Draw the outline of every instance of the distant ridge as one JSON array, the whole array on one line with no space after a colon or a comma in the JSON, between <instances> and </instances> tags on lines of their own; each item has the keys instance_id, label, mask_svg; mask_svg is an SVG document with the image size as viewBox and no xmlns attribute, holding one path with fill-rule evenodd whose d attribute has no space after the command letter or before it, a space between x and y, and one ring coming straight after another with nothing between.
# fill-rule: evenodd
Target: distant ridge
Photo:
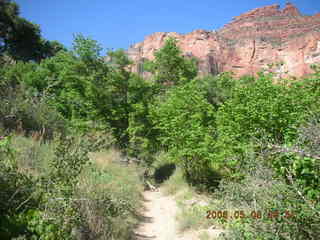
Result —
<instances>
[{"instance_id":1,"label":"distant ridge","mask_svg":"<svg viewBox=\"0 0 320 240\"><path fill-rule=\"evenodd\" d=\"M256 73L269 64L282 62L283 64L276 67L274 70L282 74L287 74L298 77L311 73L310 64L316 63L320 63L320 13L310 16L303 16L297 8L292 3L287 3L285 7L281 10L279 5L272 5L254 9L238 16L233 18L233 21L227 24L222 28L217 31L197 30L187 34L180 34L173 32L157 32L146 37L144 41L133 45L128 50L128 56L136 63L132 70L144 75L141 65L145 59L152 59L155 51L163 46L165 39L169 36L175 37L179 41L179 45L186 56L196 56L199 60L199 70L201 75L210 74L215 74L225 71L232 71L238 76Z\"/></svg>"}]
</instances>

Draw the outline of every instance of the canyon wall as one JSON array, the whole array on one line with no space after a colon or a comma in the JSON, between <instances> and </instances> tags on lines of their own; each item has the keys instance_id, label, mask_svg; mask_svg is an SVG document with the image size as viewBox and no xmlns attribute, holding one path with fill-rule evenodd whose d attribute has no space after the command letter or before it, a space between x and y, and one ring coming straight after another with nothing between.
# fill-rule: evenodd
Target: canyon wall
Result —
<instances>
[{"instance_id":1,"label":"canyon wall","mask_svg":"<svg viewBox=\"0 0 320 240\"><path fill-rule=\"evenodd\" d=\"M129 58L136 62L131 71L143 74L142 62L146 59L153 59L153 55L155 51L162 47L167 37L175 37L184 55L196 57L199 61L199 75L214 74L225 71L232 71L238 76L249 74L254 74L273 63L283 63L274 70L281 74L290 75L299 77L311 73L310 64L316 63L320 63L320 13L313 16L303 16L294 5L287 3L284 9L280 9L279 5L273 5L255 9L234 18L231 23L227 24L222 28L216 31L197 30L187 34L181 34L173 32L158 32L146 37L144 41L133 45L128 50Z\"/></svg>"}]
</instances>

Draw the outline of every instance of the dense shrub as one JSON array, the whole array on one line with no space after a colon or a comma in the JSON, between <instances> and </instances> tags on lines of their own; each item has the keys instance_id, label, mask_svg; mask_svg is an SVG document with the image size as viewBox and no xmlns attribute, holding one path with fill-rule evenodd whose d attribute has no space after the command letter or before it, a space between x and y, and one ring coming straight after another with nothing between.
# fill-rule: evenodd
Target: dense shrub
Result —
<instances>
[{"instance_id":1,"label":"dense shrub","mask_svg":"<svg viewBox=\"0 0 320 240\"><path fill-rule=\"evenodd\" d=\"M153 102L156 95L155 91L154 84L138 77L133 77L130 82L130 93L128 97L131 110L129 114L129 125L127 131L128 131L129 139L128 154L135 157L139 157L140 160L147 165L150 166L154 160L154 156L156 152L160 150L160 144L157 138L158 132L153 126L151 119L149 118L149 114L151 105L149 104Z\"/></svg>"},{"instance_id":2,"label":"dense shrub","mask_svg":"<svg viewBox=\"0 0 320 240\"><path fill-rule=\"evenodd\" d=\"M308 90L302 88L300 84L287 86L286 82L274 84L270 75L261 75L255 81L236 87L231 98L223 104L217 113L217 129L218 133L217 148L217 153L216 158L225 161L227 166L231 168L240 166L244 163L241 158L245 151L246 147L253 138L258 139L272 140L274 142L282 143L292 141L297 135L296 127L307 118L314 103L319 98Z\"/></svg>"},{"instance_id":3,"label":"dense shrub","mask_svg":"<svg viewBox=\"0 0 320 240\"><path fill-rule=\"evenodd\" d=\"M258 239L316 239L320 232L320 218L319 211L320 207L319 202L314 202L309 198L301 194L302 188L298 183L294 182L288 184L284 178L276 177L276 173L271 169L266 159L262 156L253 154L247 157L247 165L242 171L246 173L246 177L240 181L221 181L220 189L216 194L221 201L215 208L228 211L229 217L233 215L233 219L228 218L228 220L222 218L218 220L224 223L228 228L228 234L222 239L245 239L249 240ZM233 214L242 212L243 216Z\"/></svg>"},{"instance_id":4,"label":"dense shrub","mask_svg":"<svg viewBox=\"0 0 320 240\"><path fill-rule=\"evenodd\" d=\"M168 150L176 161L182 164L184 170L187 176L194 181L202 182L203 183L207 181L207 177L213 166L212 163L214 136L214 114L212 106L206 100L202 92L197 86L195 81L189 83L171 90L164 96L160 97L151 109L151 118L155 128L159 130L159 138L163 147Z\"/></svg>"},{"instance_id":5,"label":"dense shrub","mask_svg":"<svg viewBox=\"0 0 320 240\"><path fill-rule=\"evenodd\" d=\"M29 209L37 206L37 199L33 196L34 188L34 183L30 177L19 172L17 163L14 156L14 151L11 147L11 137L6 137L0 139L0 179L1 203L0 212L1 216L0 225L0 237L3 239L11 239L11 237L16 237L25 232L25 227L20 217Z\"/></svg>"},{"instance_id":6,"label":"dense shrub","mask_svg":"<svg viewBox=\"0 0 320 240\"><path fill-rule=\"evenodd\" d=\"M157 152L162 150L161 144L159 140L159 129L155 128L151 118L150 113L157 103L156 104L152 104L158 96L165 94L166 91L179 85L182 85L192 80L197 75L197 69L194 59L188 59L183 56L181 51L177 45L177 41L172 38L168 38L165 42L164 46L155 53L155 60L145 62L145 69L153 74L151 78L146 81L134 75L130 80L129 91L129 96L128 98L130 107L128 132L129 134L129 153L140 158L147 166L150 166L154 160L154 156Z\"/></svg>"},{"instance_id":7,"label":"dense shrub","mask_svg":"<svg viewBox=\"0 0 320 240\"><path fill-rule=\"evenodd\" d=\"M294 183L300 186L302 195L307 195L312 200L320 201L320 193L319 189L320 181L320 166L319 159L320 161L319 150L319 137L317 134L320 130L318 117L298 128L298 136L296 141L290 145L269 145L269 152L273 155L270 159L276 172L285 177L290 184Z\"/></svg>"},{"instance_id":8,"label":"dense shrub","mask_svg":"<svg viewBox=\"0 0 320 240\"><path fill-rule=\"evenodd\" d=\"M73 228L79 225L78 217L79 215L77 207L73 200L79 176L85 166L89 163L88 152L95 150L100 144L96 140L90 141L84 137L78 139L70 138L61 138L55 147L55 153L51 155L40 154L41 145L34 145L33 153L24 156L29 149L25 148L23 141L19 140L19 144L12 145L9 136L0 140L1 148L0 157L1 172L0 176L1 182L1 199L4 203L1 208L1 213L3 217L1 221L0 232L4 239L11 239L12 237L23 236L27 238L60 239L69 239ZM41 165L38 158L46 156L50 158L46 167L46 171L42 171ZM25 164L24 161L28 161L30 165L38 166L32 171L26 171L26 169L20 167ZM26 140L26 145L30 145Z\"/></svg>"},{"instance_id":9,"label":"dense shrub","mask_svg":"<svg viewBox=\"0 0 320 240\"><path fill-rule=\"evenodd\" d=\"M233 74L229 73L225 72L215 76L210 76L200 77L197 79L197 83L202 90L208 102L217 109L226 101L232 97L232 93L235 88L240 81L239 79L235 79L232 75ZM242 82L245 81L243 77Z\"/></svg>"},{"instance_id":10,"label":"dense shrub","mask_svg":"<svg viewBox=\"0 0 320 240\"><path fill-rule=\"evenodd\" d=\"M0 128L5 129L7 132L15 130L22 132L28 135L37 132L42 135L43 139L53 138L54 132L61 132L67 130L67 124L64 118L53 108L47 104L44 98L40 98L29 94L25 86L21 85L13 89L9 87L0 95L0 102L2 106L0 110Z\"/></svg>"}]
</instances>

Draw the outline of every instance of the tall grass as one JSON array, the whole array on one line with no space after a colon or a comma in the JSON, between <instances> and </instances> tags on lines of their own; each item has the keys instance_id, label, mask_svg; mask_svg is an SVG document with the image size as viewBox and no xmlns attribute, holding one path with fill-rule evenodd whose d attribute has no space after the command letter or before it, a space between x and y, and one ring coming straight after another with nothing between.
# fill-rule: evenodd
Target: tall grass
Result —
<instances>
[{"instance_id":1,"label":"tall grass","mask_svg":"<svg viewBox=\"0 0 320 240\"><path fill-rule=\"evenodd\" d=\"M74 221L72 229L66 237L80 239L109 239L126 240L131 239L134 228L138 222L138 210L141 206L141 193L143 188L138 175L137 166L133 165L125 166L120 164L121 156L120 152L114 148L107 150L98 152L90 153L90 160L77 178L77 183L72 191L71 195L61 195L61 190L65 191L57 185L59 182L49 183L55 179L41 180L45 176L52 174L52 163L59 157L78 157L76 152L69 155L58 155L60 150L56 150L59 145L57 141L40 142L30 137L18 136L13 136L10 147L13 151L14 161L18 168L17 171L21 173L21 176L30 176L29 186L24 186L29 189L27 197L21 196L25 199L15 199L18 205L27 198L34 199L35 202L29 210L25 205L25 214L41 218L47 215L52 218L57 222L62 222ZM50 233L46 230L32 230L32 223L26 220L26 228L40 237L51 240L58 239L58 235L54 234L49 236ZM68 210L63 210L65 207L59 205L66 204L70 206L71 215L63 215L63 211L68 214ZM41 229L43 224L44 228L51 226L49 222L36 222ZM76 145L69 149L69 152L80 151L81 145ZM5 235L6 236L13 236L28 237L19 232ZM8 231L13 231L13 226L10 226ZM68 159L62 159L67 165ZM0 238L2 229L0 225ZM57 212L49 212L57 209ZM47 190L43 189L44 185ZM35 194L31 192L35 190ZM12 197L11 193L8 197Z\"/></svg>"},{"instance_id":2,"label":"tall grass","mask_svg":"<svg viewBox=\"0 0 320 240\"><path fill-rule=\"evenodd\" d=\"M15 135L12 139L12 146L15 152L15 157L19 168L22 172L35 175L44 174L49 170L49 165L50 161L54 158L54 142L44 142L38 141L30 137L26 137L19 135Z\"/></svg>"}]
</instances>

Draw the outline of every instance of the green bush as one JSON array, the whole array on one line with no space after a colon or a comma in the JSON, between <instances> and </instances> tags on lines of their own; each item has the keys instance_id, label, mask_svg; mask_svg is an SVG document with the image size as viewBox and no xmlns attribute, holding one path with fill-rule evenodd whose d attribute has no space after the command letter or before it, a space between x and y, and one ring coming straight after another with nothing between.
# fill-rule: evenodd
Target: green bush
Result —
<instances>
[{"instance_id":1,"label":"green bush","mask_svg":"<svg viewBox=\"0 0 320 240\"><path fill-rule=\"evenodd\" d=\"M215 196L218 197L220 203L215 208L228 211L229 215L233 215L237 211L242 211L247 218L236 217L226 220L222 218L217 220L225 224L228 229L228 235L222 239L245 239L249 240L258 239L316 239L319 233L320 225L320 218L319 211L320 207L319 202L314 202L307 196L302 195L302 189L300 185L295 182L288 184L284 178L276 177L276 173L270 167L267 159L262 156L253 155L247 158L248 165L242 171L247 174L243 180L235 182L223 180L220 186L220 190L216 192ZM261 213L261 217L255 218L253 216L258 216L257 213Z\"/></svg>"},{"instance_id":2,"label":"green bush","mask_svg":"<svg viewBox=\"0 0 320 240\"><path fill-rule=\"evenodd\" d=\"M154 124L149 116L151 111L154 106L152 104L158 96L163 94L170 88L187 83L195 77L197 73L197 69L194 59L186 59L177 45L177 41L172 38L168 38L163 47L156 52L154 61L147 61L145 64L145 68L153 74L151 80L146 81L134 75L130 80L129 97L130 108L128 133L130 138L129 153L140 158L146 165L150 166L154 160L154 154L162 150L158 139L159 133L159 129L153 127Z\"/></svg>"},{"instance_id":3,"label":"green bush","mask_svg":"<svg viewBox=\"0 0 320 240\"><path fill-rule=\"evenodd\" d=\"M197 82L200 88L203 92L208 102L216 109L217 109L226 101L232 97L232 93L235 88L240 82L240 80L238 79L233 78L232 74L230 73L225 72L215 76L208 76L202 77L197 79L198 82ZM242 79L243 83L244 79Z\"/></svg>"},{"instance_id":4,"label":"green bush","mask_svg":"<svg viewBox=\"0 0 320 240\"><path fill-rule=\"evenodd\" d=\"M34 194L35 188L34 181L31 177L20 172L15 158L15 152L11 145L11 137L2 137L0 140L0 189L1 193L0 200L1 202L0 213L2 217L0 221L0 235L2 239L11 239L11 237L16 237L25 232L25 222L21 221L20 217L23 216L28 209L36 208L38 205L38 199Z\"/></svg>"},{"instance_id":5,"label":"green bush","mask_svg":"<svg viewBox=\"0 0 320 240\"><path fill-rule=\"evenodd\" d=\"M232 97L221 106L217 113L217 124L218 138L216 146L217 150L216 158L224 161L231 171L235 171L244 163L242 158L248 145L252 139L267 140L280 143L293 141L297 135L296 127L306 120L314 103L320 97L310 93L310 89L304 88L299 84L292 83L289 87L286 82L281 82L274 84L270 75L261 75L252 82L246 83L245 85L241 84L235 88Z\"/></svg>"},{"instance_id":6,"label":"green bush","mask_svg":"<svg viewBox=\"0 0 320 240\"><path fill-rule=\"evenodd\" d=\"M30 71L22 72L26 69L23 66L27 64L18 64L7 68L0 83L0 103L2 106L0 110L0 128L8 132L13 130L24 131L27 135L36 132L41 132L43 138L46 139L53 137L54 132L61 132L67 129L65 120L54 108L49 106L45 97L37 96L22 82L22 78L30 73Z\"/></svg>"},{"instance_id":7,"label":"green bush","mask_svg":"<svg viewBox=\"0 0 320 240\"><path fill-rule=\"evenodd\" d=\"M206 100L202 92L197 86L196 82L193 81L189 83L172 89L164 96L160 96L151 108L151 118L155 129L159 130L159 139L163 147L167 149L176 162L182 165L186 175L190 180L201 183L207 182L214 165L212 161L214 137L214 112L212 107Z\"/></svg>"},{"instance_id":8,"label":"green bush","mask_svg":"<svg viewBox=\"0 0 320 240\"><path fill-rule=\"evenodd\" d=\"M86 165L89 161L88 152L95 150L98 146L100 141L93 140L94 142L90 141L84 137L78 139L62 138L59 140L52 155L41 153L42 146L33 142L17 138L16 143L12 144L9 137L0 140L0 163L1 195L3 203L1 207L1 213L2 217L0 227L0 232L4 239L10 239L13 237L23 236L29 239L33 238L52 239L70 239L72 229L79 224L78 218L79 214L73 200L75 189L78 183L78 177ZM38 165L34 172L25 169L23 165L28 164ZM27 149L27 145L33 146L33 149ZM44 172L41 165L47 168ZM48 163L40 163L40 161L48 161ZM46 157L50 159L40 159Z\"/></svg>"},{"instance_id":9,"label":"green bush","mask_svg":"<svg viewBox=\"0 0 320 240\"><path fill-rule=\"evenodd\" d=\"M270 159L274 168L278 174L285 176L290 183L294 182L300 186L302 190L302 194L307 196L313 200L320 201L320 193L319 189L320 181L320 166L319 162L320 158L319 154L319 137L318 133L320 132L319 117L310 122L304 124L298 128L298 136L295 142L290 145L269 145L269 151L272 155Z\"/></svg>"},{"instance_id":10,"label":"green bush","mask_svg":"<svg viewBox=\"0 0 320 240\"><path fill-rule=\"evenodd\" d=\"M151 104L156 96L156 90L154 84L143 79L138 77L133 77L130 82L129 103L131 107L131 111L129 114L129 126L127 130L129 135L129 140L128 153L132 156L137 157L144 163L148 166L150 166L154 160L155 153L160 150L160 144L157 138L158 134L157 130L153 128L153 125L149 115Z\"/></svg>"}]
</instances>

